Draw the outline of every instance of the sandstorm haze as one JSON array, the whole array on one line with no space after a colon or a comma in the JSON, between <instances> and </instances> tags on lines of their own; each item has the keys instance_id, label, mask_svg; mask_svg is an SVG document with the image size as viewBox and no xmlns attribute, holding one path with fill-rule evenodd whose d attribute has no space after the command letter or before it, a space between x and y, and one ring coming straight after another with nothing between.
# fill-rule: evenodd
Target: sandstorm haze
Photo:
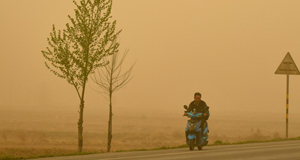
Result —
<instances>
[{"instance_id":1,"label":"sandstorm haze","mask_svg":"<svg viewBox=\"0 0 300 160\"><path fill-rule=\"evenodd\" d=\"M182 133L185 125L185 119L181 117L183 110L182 106L192 101L194 92L198 91L202 93L204 99L210 107L211 117L211 131L215 131L217 127L223 127L228 123L233 127L234 120L245 121L249 128L260 129L268 124L263 124L258 121L276 122L280 127L272 126L272 135L275 131L284 136L285 113L286 76L273 74L288 51L300 68L300 1L296 0L254 0L242 1L238 0L218 1L191 0L187 1L173 0L114 0L112 15L117 22L117 29L122 29L119 39L121 52L130 49L129 54L125 62L124 68L129 67L136 62L133 72L134 77L130 83L114 95L114 113L116 117L131 115L135 118L140 115L149 119L157 113L170 113L170 117L178 122L182 121ZM54 109L71 110L65 113L76 117L79 106L79 100L73 87L64 80L57 77L47 70L44 64L45 60L40 52L47 48L47 39L54 23L57 29L64 29L68 20L67 15L73 15L74 6L71 0L44 0L8 1L1 0L0 5L0 44L1 48L0 61L1 84L0 95L0 111L5 114L8 110L10 114L36 110L37 114L32 113L31 117L36 117L44 111L55 116ZM108 110L108 102L91 88L96 87L93 82L89 81L86 95L85 118L84 124L100 120L106 121ZM300 131L296 129L299 123L300 107L300 76L290 76L290 134L294 136L300 136ZM94 115L92 119L87 115L99 113L101 119ZM74 118L74 130L76 130L77 118ZM256 119L255 123L250 123L248 119ZM221 120L223 125L218 125Z\"/></svg>"}]
</instances>

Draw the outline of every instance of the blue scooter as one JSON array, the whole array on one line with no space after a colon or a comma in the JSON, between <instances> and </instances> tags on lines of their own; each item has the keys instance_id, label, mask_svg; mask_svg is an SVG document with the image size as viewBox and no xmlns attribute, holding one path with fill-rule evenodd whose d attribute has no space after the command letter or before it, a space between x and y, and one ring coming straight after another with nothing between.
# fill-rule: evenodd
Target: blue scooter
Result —
<instances>
[{"instance_id":1,"label":"blue scooter","mask_svg":"<svg viewBox=\"0 0 300 160\"><path fill-rule=\"evenodd\" d=\"M190 118L187 123L187 126L185 130L186 132L186 137L187 141L186 142L189 147L190 150L194 150L194 147L197 146L199 150L202 150L202 147L206 145L207 145L208 141L207 142L208 134L207 136L208 130L208 126L206 122L204 123L204 127L201 127L201 121L202 121L201 117L203 117L203 113L199 113L195 111L197 110L193 110L192 112L187 112L186 110L184 115L185 115ZM187 111L188 108L185 104L184 107ZM205 128L204 129L202 132L201 128Z\"/></svg>"}]
</instances>

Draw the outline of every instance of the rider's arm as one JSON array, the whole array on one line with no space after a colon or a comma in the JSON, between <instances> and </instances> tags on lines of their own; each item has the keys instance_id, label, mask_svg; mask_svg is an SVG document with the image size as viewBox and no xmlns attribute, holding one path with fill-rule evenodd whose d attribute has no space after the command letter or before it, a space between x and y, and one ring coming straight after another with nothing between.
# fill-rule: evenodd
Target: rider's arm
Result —
<instances>
[{"instance_id":1,"label":"rider's arm","mask_svg":"<svg viewBox=\"0 0 300 160\"><path fill-rule=\"evenodd\" d=\"M207 109L206 107L205 111L203 115L203 118L207 120L209 117L210 116L209 107L207 105Z\"/></svg>"},{"instance_id":2,"label":"rider's arm","mask_svg":"<svg viewBox=\"0 0 300 160\"><path fill-rule=\"evenodd\" d=\"M187 111L187 112L191 112L193 108L193 107L192 103L190 103L188 108Z\"/></svg>"}]
</instances>

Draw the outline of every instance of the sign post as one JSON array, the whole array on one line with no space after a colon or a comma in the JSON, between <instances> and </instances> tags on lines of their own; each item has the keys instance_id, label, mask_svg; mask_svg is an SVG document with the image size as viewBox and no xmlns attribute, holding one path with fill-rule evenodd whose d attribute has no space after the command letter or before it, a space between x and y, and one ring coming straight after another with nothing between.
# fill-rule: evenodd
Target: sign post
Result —
<instances>
[{"instance_id":1,"label":"sign post","mask_svg":"<svg viewBox=\"0 0 300 160\"><path fill-rule=\"evenodd\" d=\"M288 117L289 111L289 75L300 75L300 73L296 65L289 52L288 52L283 60L276 71L275 74L285 74L287 75L287 79L286 100L286 138L288 138L288 121L289 115Z\"/></svg>"}]
</instances>

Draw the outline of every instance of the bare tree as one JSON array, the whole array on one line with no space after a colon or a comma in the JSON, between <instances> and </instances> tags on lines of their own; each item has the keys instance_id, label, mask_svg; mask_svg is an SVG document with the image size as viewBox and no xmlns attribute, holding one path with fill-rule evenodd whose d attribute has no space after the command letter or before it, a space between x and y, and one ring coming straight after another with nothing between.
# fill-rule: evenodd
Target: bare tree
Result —
<instances>
[{"instance_id":1,"label":"bare tree","mask_svg":"<svg viewBox=\"0 0 300 160\"><path fill-rule=\"evenodd\" d=\"M91 77L94 82L101 88L105 91L103 92L99 92L106 95L107 100L109 100L109 112L108 131L107 153L108 151L109 153L111 148L112 134L112 118L113 114L112 109L112 99L113 93L126 85L133 78L131 75L133 68L135 64L132 65L126 72L122 73L122 66L128 52L128 50L126 50L120 60L119 57L119 53L116 53L111 56L110 64L103 67L97 70L93 76Z\"/></svg>"},{"instance_id":2,"label":"bare tree","mask_svg":"<svg viewBox=\"0 0 300 160\"><path fill-rule=\"evenodd\" d=\"M121 31L115 31L116 21L110 21L111 18L112 0L80 0L79 4L75 0L72 2L76 5L75 14L75 18L68 16L71 23L66 23L66 30L56 30L54 25L48 41L49 46L46 51L41 51L47 62L45 62L47 68L57 76L64 79L75 88L80 101L78 127L78 151L81 152L83 144L83 119L84 101L86 84L88 80L88 76L95 71L96 68L107 65L107 61L103 61L103 58L118 52L119 43L116 42L117 37Z\"/></svg>"}]
</instances>

